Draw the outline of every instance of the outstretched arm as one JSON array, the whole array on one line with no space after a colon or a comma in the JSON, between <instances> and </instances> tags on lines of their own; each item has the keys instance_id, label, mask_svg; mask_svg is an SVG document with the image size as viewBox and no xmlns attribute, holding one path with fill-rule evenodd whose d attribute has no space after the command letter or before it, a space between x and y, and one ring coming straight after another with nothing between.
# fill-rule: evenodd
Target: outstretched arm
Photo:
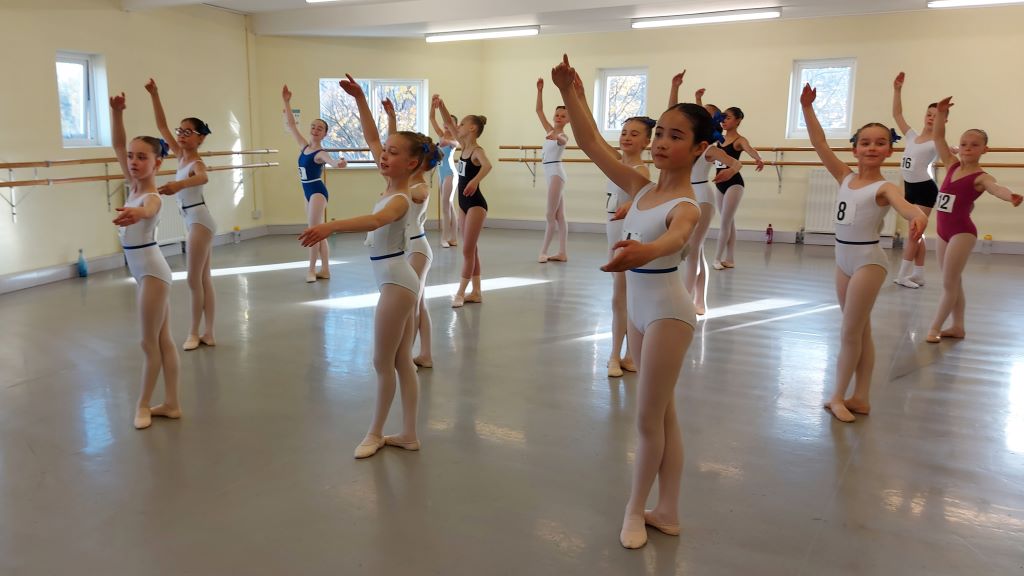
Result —
<instances>
[{"instance_id":1,"label":"outstretched arm","mask_svg":"<svg viewBox=\"0 0 1024 576\"><path fill-rule=\"evenodd\" d=\"M692 204L683 202L677 205L669 213L669 222L666 232L652 241L645 243L641 243L634 240L623 240L614 245L615 252L611 260L600 269L607 272L619 272L641 267L651 261L666 255L680 253L688 243L694 227L699 219L699 209Z\"/></svg>"},{"instance_id":2,"label":"outstretched arm","mask_svg":"<svg viewBox=\"0 0 1024 576\"><path fill-rule=\"evenodd\" d=\"M155 118L159 132L168 145L170 149L175 155L180 157L181 150L174 135L169 128L156 83L151 77L145 87L151 96L152 104L154 111Z\"/></svg>"},{"instance_id":3,"label":"outstretched arm","mask_svg":"<svg viewBox=\"0 0 1024 576\"><path fill-rule=\"evenodd\" d=\"M934 122L933 131L933 138L939 158L948 169L957 159L947 142L946 137L946 123L948 119L949 109L953 106L952 97L946 97L939 102L937 108L937 114Z\"/></svg>"},{"instance_id":4,"label":"outstretched arm","mask_svg":"<svg viewBox=\"0 0 1024 576\"><path fill-rule=\"evenodd\" d=\"M185 179L170 181L158 187L158 193L165 195L172 195L186 188L203 185L208 182L207 168L201 160L197 160L192 166L192 174Z\"/></svg>"},{"instance_id":5,"label":"outstretched arm","mask_svg":"<svg viewBox=\"0 0 1024 576\"><path fill-rule=\"evenodd\" d=\"M308 247L314 246L334 233L357 232L369 232L390 224L404 217L409 208L409 201L407 197L403 199L400 194L395 194L380 211L369 214L346 219L330 221L308 228L300 234L299 239L303 246Z\"/></svg>"},{"instance_id":6,"label":"outstretched arm","mask_svg":"<svg viewBox=\"0 0 1024 576\"><path fill-rule=\"evenodd\" d=\"M894 81L894 87L892 109L893 117L896 124L900 131L905 135L912 129L905 119L903 113L901 93L905 78L904 72L900 72Z\"/></svg>"},{"instance_id":7,"label":"outstretched arm","mask_svg":"<svg viewBox=\"0 0 1024 576\"><path fill-rule=\"evenodd\" d=\"M365 95L360 85L348 74L346 74L346 79L340 81L339 84L343 90L355 99L359 113L361 126L365 140L375 162L379 164L382 148L378 129L374 120Z\"/></svg>"},{"instance_id":8,"label":"outstretched arm","mask_svg":"<svg viewBox=\"0 0 1024 576\"><path fill-rule=\"evenodd\" d=\"M746 137L740 137L735 144L736 145L754 159L756 163L755 171L759 172L763 170L765 164L763 160L756 149L751 145Z\"/></svg>"},{"instance_id":9,"label":"outstretched arm","mask_svg":"<svg viewBox=\"0 0 1024 576\"><path fill-rule=\"evenodd\" d=\"M538 78L536 86L537 86L536 107L536 113L546 134L551 133L554 129L553 127L545 115L543 103L543 90L544 82L542 78Z\"/></svg>"},{"instance_id":10,"label":"outstretched arm","mask_svg":"<svg viewBox=\"0 0 1024 576\"><path fill-rule=\"evenodd\" d=\"M829 146L823 129L813 108L813 103L816 96L816 89L813 89L806 83L800 97L800 101L806 124L809 138L815 150L825 167L840 184L852 171L844 162L839 159Z\"/></svg>"},{"instance_id":11,"label":"outstretched arm","mask_svg":"<svg viewBox=\"0 0 1024 576\"><path fill-rule=\"evenodd\" d=\"M976 186L980 186L983 190L1003 200L1011 203L1015 207L1020 205L1022 200L1022 195L1014 193L1011 189L998 183L992 175L985 173L976 181Z\"/></svg>"},{"instance_id":12,"label":"outstretched arm","mask_svg":"<svg viewBox=\"0 0 1024 576\"><path fill-rule=\"evenodd\" d=\"M685 68L683 71L674 75L671 81L670 92L668 107L670 108L679 103L679 90L683 82L686 72Z\"/></svg>"},{"instance_id":13,"label":"outstretched arm","mask_svg":"<svg viewBox=\"0 0 1024 576\"><path fill-rule=\"evenodd\" d=\"M619 187L632 196L650 182L631 168L622 164L618 154L604 139L593 122L579 122L573 126L577 143L588 157ZM560 91L570 117L580 119L591 115L586 103L580 100L573 85L578 74L570 65L566 54L562 62L552 69L552 79Z\"/></svg>"},{"instance_id":14,"label":"outstretched arm","mask_svg":"<svg viewBox=\"0 0 1024 576\"><path fill-rule=\"evenodd\" d=\"M297 128L295 119L290 102L292 95L286 84L282 90L282 97L284 105L283 113L287 128L298 145L303 148L307 147L309 144Z\"/></svg>"},{"instance_id":15,"label":"outstretched arm","mask_svg":"<svg viewBox=\"0 0 1024 576\"><path fill-rule=\"evenodd\" d=\"M126 107L126 103L123 91L121 94L113 96L109 100L111 111L111 121L112 143L113 148L122 172L126 180L131 181L132 178L128 169L127 158L127 140L123 117L123 112Z\"/></svg>"}]
</instances>

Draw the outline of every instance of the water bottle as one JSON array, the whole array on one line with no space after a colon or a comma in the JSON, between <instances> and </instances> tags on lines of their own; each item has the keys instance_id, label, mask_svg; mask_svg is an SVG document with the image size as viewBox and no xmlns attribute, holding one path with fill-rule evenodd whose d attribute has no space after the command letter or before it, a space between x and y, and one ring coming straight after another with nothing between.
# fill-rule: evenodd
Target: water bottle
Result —
<instances>
[{"instance_id":1,"label":"water bottle","mask_svg":"<svg viewBox=\"0 0 1024 576\"><path fill-rule=\"evenodd\" d=\"M803 244L805 239L805 228L801 227L799 231L797 232L795 240L796 244Z\"/></svg>"},{"instance_id":2,"label":"water bottle","mask_svg":"<svg viewBox=\"0 0 1024 576\"><path fill-rule=\"evenodd\" d=\"M234 226L232 234L233 238L233 243L235 244L239 244L241 239L241 234L240 229L238 226Z\"/></svg>"},{"instance_id":3,"label":"water bottle","mask_svg":"<svg viewBox=\"0 0 1024 576\"><path fill-rule=\"evenodd\" d=\"M772 244L773 242L773 228L770 222L766 230L765 235L766 243L768 244Z\"/></svg>"},{"instance_id":4,"label":"water bottle","mask_svg":"<svg viewBox=\"0 0 1024 576\"><path fill-rule=\"evenodd\" d=\"M88 277L88 270L86 261L84 258L83 249L79 248L78 252L77 269L79 277Z\"/></svg>"},{"instance_id":5,"label":"water bottle","mask_svg":"<svg viewBox=\"0 0 1024 576\"><path fill-rule=\"evenodd\" d=\"M900 231L896 230L893 237L892 246L893 249L901 249L903 246L903 240Z\"/></svg>"},{"instance_id":6,"label":"water bottle","mask_svg":"<svg viewBox=\"0 0 1024 576\"><path fill-rule=\"evenodd\" d=\"M982 248L982 252L987 255L992 253L993 238L991 234L987 234L983 236Z\"/></svg>"}]
</instances>

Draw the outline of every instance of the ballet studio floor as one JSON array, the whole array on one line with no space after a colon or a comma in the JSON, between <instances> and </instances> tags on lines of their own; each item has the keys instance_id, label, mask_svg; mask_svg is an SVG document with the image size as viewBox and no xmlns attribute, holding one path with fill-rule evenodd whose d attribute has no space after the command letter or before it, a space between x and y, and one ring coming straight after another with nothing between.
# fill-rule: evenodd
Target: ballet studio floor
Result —
<instances>
[{"instance_id":1,"label":"ballet studio floor","mask_svg":"<svg viewBox=\"0 0 1024 576\"><path fill-rule=\"evenodd\" d=\"M218 346L182 354L183 419L136 432L131 424L141 366L133 285L124 269L0 296L0 575L213 575L730 575L987 575L1024 573L1024 360L1020 257L976 254L967 268L968 340L931 346L923 341L941 289L933 258L926 288L915 291L886 284L872 315L877 355L872 414L851 425L837 423L821 407L833 380L840 314L834 300L832 247L741 244L737 269L710 275L710 317L701 322L677 389L686 453L679 539L652 532L647 548L628 552L617 542L632 466L637 378L607 379L610 278L597 269L606 256L604 235L574 234L568 264L536 264L540 233L486 230L482 241L486 303L454 311L448 305L459 265L455 249L438 249L429 280L435 368L420 370L422 452L387 449L365 462L351 458L368 425L375 391L371 354L375 289L361 237L334 238L332 281L304 284L304 252L291 236L268 237L215 249ZM188 286L179 279L172 295L173 333L179 346L187 332ZM397 431L397 400L387 432ZM185 269L181 256L169 259L176 272Z\"/></svg>"}]
</instances>

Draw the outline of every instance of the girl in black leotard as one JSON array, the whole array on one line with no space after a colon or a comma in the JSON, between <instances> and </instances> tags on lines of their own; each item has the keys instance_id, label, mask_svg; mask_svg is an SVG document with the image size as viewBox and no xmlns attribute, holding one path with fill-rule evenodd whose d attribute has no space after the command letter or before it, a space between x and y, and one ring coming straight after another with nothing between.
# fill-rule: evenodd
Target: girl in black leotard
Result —
<instances>
[{"instance_id":1,"label":"girl in black leotard","mask_svg":"<svg viewBox=\"0 0 1024 576\"><path fill-rule=\"evenodd\" d=\"M482 299L480 278L481 268L477 247L480 233L487 215L488 206L480 188L480 183L490 171L492 167L483 149L477 144L477 138L481 135L486 124L486 117L481 115L467 115L456 125L440 96L434 95L434 101L440 110L449 130L455 134L461 148L461 154L456 165L458 179L459 229L462 235L463 264L459 288L451 303L453 308L460 308L466 303L481 303ZM472 281L472 289L467 296L466 290Z\"/></svg>"},{"instance_id":2,"label":"girl in black leotard","mask_svg":"<svg viewBox=\"0 0 1024 576\"><path fill-rule=\"evenodd\" d=\"M713 266L716 270L734 267L734 255L736 231L734 218L744 191L744 180L738 172L735 176L723 182L715 183L720 193L716 199L721 217L720 230ZM755 170L760 172L764 167L764 163L758 153L738 131L739 126L745 115L739 107L729 107L725 112L722 127L725 134L725 143L719 145L730 157L738 159L743 151L747 152L757 163ZM718 166L719 173L725 166Z\"/></svg>"}]
</instances>

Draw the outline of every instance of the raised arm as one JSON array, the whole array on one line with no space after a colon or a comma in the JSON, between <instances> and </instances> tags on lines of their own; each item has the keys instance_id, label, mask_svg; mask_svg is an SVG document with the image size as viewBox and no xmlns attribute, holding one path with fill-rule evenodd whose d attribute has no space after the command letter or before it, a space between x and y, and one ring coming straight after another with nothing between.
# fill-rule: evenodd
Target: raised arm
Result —
<instances>
[{"instance_id":1,"label":"raised arm","mask_svg":"<svg viewBox=\"0 0 1024 576\"><path fill-rule=\"evenodd\" d=\"M388 136L397 133L397 114L393 104L389 98L385 98L381 103L388 120L388 125L387 132Z\"/></svg>"},{"instance_id":2,"label":"raised arm","mask_svg":"<svg viewBox=\"0 0 1024 576\"><path fill-rule=\"evenodd\" d=\"M679 90L683 82L686 72L685 68L683 71L674 75L671 81L668 109L679 103Z\"/></svg>"},{"instance_id":3,"label":"raised arm","mask_svg":"<svg viewBox=\"0 0 1024 576\"><path fill-rule=\"evenodd\" d=\"M457 141L458 127L456 122L452 120L452 115L448 110L443 100L438 94L433 96L437 104L438 110L440 111L444 125L453 135L456 135ZM463 142L459 141L460 146L465 144Z\"/></svg>"},{"instance_id":4,"label":"raised arm","mask_svg":"<svg viewBox=\"0 0 1024 576\"><path fill-rule=\"evenodd\" d=\"M809 84L805 84L800 99L801 106L805 119L808 135L813 147L826 168L840 184L853 171L841 161L831 149L827 141L824 131L817 118L813 107L813 103L816 97L816 89L812 89Z\"/></svg>"},{"instance_id":5,"label":"raised arm","mask_svg":"<svg viewBox=\"0 0 1024 576\"><path fill-rule=\"evenodd\" d=\"M703 101L703 97L706 91L706 88L699 88L695 93L695 103L700 106L704 106Z\"/></svg>"},{"instance_id":6,"label":"raised arm","mask_svg":"<svg viewBox=\"0 0 1024 576\"><path fill-rule=\"evenodd\" d=\"M553 127L545 115L543 103L543 92L544 82L542 78L538 78L536 85L537 89L536 104L536 113L546 134L548 134L554 130Z\"/></svg>"},{"instance_id":7,"label":"raised arm","mask_svg":"<svg viewBox=\"0 0 1024 576\"><path fill-rule=\"evenodd\" d=\"M123 117L123 112L126 107L125 97L123 91L121 94L113 96L109 100L111 111L111 126L112 146L123 174L126 180L131 181L132 177L128 169L127 156L127 140Z\"/></svg>"},{"instance_id":8,"label":"raised arm","mask_svg":"<svg viewBox=\"0 0 1024 576\"><path fill-rule=\"evenodd\" d=\"M618 154L604 139L593 122L579 122L573 126L577 143L587 156L601 169L603 173L625 192L632 196L650 182L630 167L623 165ZM552 80L561 92L564 103L571 118L583 118L591 114L585 103L580 100L573 85L577 74L570 65L566 54L562 62L552 69Z\"/></svg>"},{"instance_id":9,"label":"raised arm","mask_svg":"<svg viewBox=\"0 0 1024 576\"><path fill-rule=\"evenodd\" d=\"M174 135L169 128L156 83L154 79L150 78L145 87L151 96L152 104L158 129L163 139L167 142L170 149L176 156L180 156L180 148Z\"/></svg>"},{"instance_id":10,"label":"raised arm","mask_svg":"<svg viewBox=\"0 0 1024 576\"><path fill-rule=\"evenodd\" d=\"M339 82L342 89L355 99L359 113L361 126L365 140L375 162L379 164L382 148L378 128L372 116L365 94L359 84L348 74L346 74L346 79Z\"/></svg>"},{"instance_id":11,"label":"raised arm","mask_svg":"<svg viewBox=\"0 0 1024 576\"><path fill-rule=\"evenodd\" d=\"M937 106L937 113L933 127L933 140L940 159L948 170L957 159L946 140L946 124L948 119L949 109L953 106L952 97L946 97L939 102Z\"/></svg>"},{"instance_id":12,"label":"raised arm","mask_svg":"<svg viewBox=\"0 0 1024 576\"><path fill-rule=\"evenodd\" d=\"M1022 196L1013 192L1009 187L999 184L991 174L986 173L977 179L976 186L1002 200L1009 202L1015 207L1020 205L1022 200Z\"/></svg>"},{"instance_id":13,"label":"raised arm","mask_svg":"<svg viewBox=\"0 0 1024 576\"><path fill-rule=\"evenodd\" d=\"M284 107L283 112L286 125L298 145L303 148L307 147L309 143L297 128L295 118L290 103L292 94L287 85L283 85L282 96Z\"/></svg>"},{"instance_id":14,"label":"raised arm","mask_svg":"<svg viewBox=\"0 0 1024 576\"><path fill-rule=\"evenodd\" d=\"M409 209L409 198L403 194L394 194L381 210L370 214L322 223L308 228L300 234L299 239L303 246L309 247L314 246L334 233L359 232L370 232L403 218Z\"/></svg>"},{"instance_id":15,"label":"raised arm","mask_svg":"<svg viewBox=\"0 0 1024 576\"><path fill-rule=\"evenodd\" d=\"M892 112L895 123L901 132L905 135L912 129L905 119L903 113L901 93L905 78L904 72L900 72L895 79L893 85L894 89L893 94Z\"/></svg>"},{"instance_id":16,"label":"raised arm","mask_svg":"<svg viewBox=\"0 0 1024 576\"><path fill-rule=\"evenodd\" d=\"M430 120L431 124L440 141L444 142L444 130L440 123L437 120L438 107L437 102L434 98L431 99Z\"/></svg>"}]
</instances>

